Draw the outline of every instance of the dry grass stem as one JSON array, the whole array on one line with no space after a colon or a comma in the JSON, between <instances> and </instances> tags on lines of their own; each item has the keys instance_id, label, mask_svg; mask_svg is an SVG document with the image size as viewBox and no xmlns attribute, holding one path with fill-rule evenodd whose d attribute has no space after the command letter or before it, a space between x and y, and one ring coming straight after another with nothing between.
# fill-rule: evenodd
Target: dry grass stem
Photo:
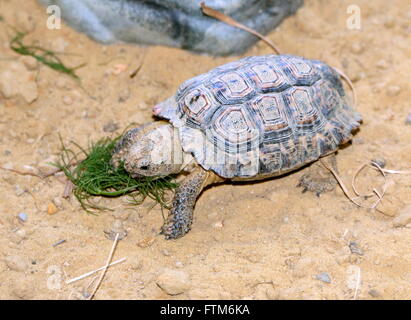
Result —
<instances>
[{"instance_id":1,"label":"dry grass stem","mask_svg":"<svg viewBox=\"0 0 411 320\"><path fill-rule=\"evenodd\" d=\"M357 104L357 96L354 85L353 84L349 77L341 70L335 67L331 67L340 75L340 77L346 81L350 88L353 94L353 106L356 110Z\"/></svg>"},{"instance_id":2,"label":"dry grass stem","mask_svg":"<svg viewBox=\"0 0 411 320\"><path fill-rule=\"evenodd\" d=\"M201 2L201 9L204 14L226 23L234 27L241 29L254 35L263 41L273 49L277 54L281 54L278 48L271 42L272 41L260 33L246 26L218 11L206 6L204 2Z\"/></svg>"},{"instance_id":3,"label":"dry grass stem","mask_svg":"<svg viewBox=\"0 0 411 320\"><path fill-rule=\"evenodd\" d=\"M66 284L70 284L77 281L81 280L89 276L90 276L95 273L104 269L106 267L104 266L102 267L91 271L79 276L66 281ZM122 262L126 260L126 258L122 258L109 264L109 266L113 266Z\"/></svg>"},{"instance_id":4,"label":"dry grass stem","mask_svg":"<svg viewBox=\"0 0 411 320\"><path fill-rule=\"evenodd\" d=\"M112 247L106 263L105 267L104 267L100 277L94 289L89 298L89 300L92 300L95 294L100 286L103 279L109 266L113 255L118 241L119 233L117 233Z\"/></svg>"},{"instance_id":5,"label":"dry grass stem","mask_svg":"<svg viewBox=\"0 0 411 320\"><path fill-rule=\"evenodd\" d=\"M382 200L386 192L388 184L386 176L386 173L411 173L411 172L407 171L389 170L381 168L377 163L374 162L362 164L356 171L352 179L351 185L354 192L357 197L350 196L350 192L337 172L324 161L321 158L320 161L324 167L330 171L334 176L342 189L345 195L351 202L360 207L368 209L375 209L380 212L386 214L377 208ZM378 170L384 178L384 184L380 187L372 187L372 193L366 194L361 194L358 190L356 186L356 180L358 175L365 167L369 167L375 170ZM355 200L359 199L365 199L376 196L377 200L370 206L363 205Z\"/></svg>"}]
</instances>

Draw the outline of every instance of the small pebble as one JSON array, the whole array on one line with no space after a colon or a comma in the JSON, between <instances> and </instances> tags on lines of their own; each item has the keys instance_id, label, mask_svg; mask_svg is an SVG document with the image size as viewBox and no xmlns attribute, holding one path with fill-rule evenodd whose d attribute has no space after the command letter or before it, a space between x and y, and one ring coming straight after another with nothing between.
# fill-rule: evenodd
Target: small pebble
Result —
<instances>
[{"instance_id":1,"label":"small pebble","mask_svg":"<svg viewBox=\"0 0 411 320\"><path fill-rule=\"evenodd\" d=\"M356 242L352 241L351 241L349 245L349 250L350 248L351 253L356 254L362 256L363 254L363 252Z\"/></svg>"},{"instance_id":2,"label":"small pebble","mask_svg":"<svg viewBox=\"0 0 411 320\"><path fill-rule=\"evenodd\" d=\"M25 239L26 238L26 234L27 234L25 230L23 228L18 230L17 230L15 234L22 239Z\"/></svg>"},{"instance_id":3,"label":"small pebble","mask_svg":"<svg viewBox=\"0 0 411 320\"><path fill-rule=\"evenodd\" d=\"M368 291L369 295L375 298L381 297L381 295L377 290L373 289L372 289Z\"/></svg>"},{"instance_id":4,"label":"small pebble","mask_svg":"<svg viewBox=\"0 0 411 320\"><path fill-rule=\"evenodd\" d=\"M29 262L27 258L25 257L20 256L16 255L12 255L4 258L4 261L8 267L10 269L14 271L18 271L22 272L27 270L29 267Z\"/></svg>"},{"instance_id":5,"label":"small pebble","mask_svg":"<svg viewBox=\"0 0 411 320\"><path fill-rule=\"evenodd\" d=\"M56 213L57 213L58 209L54 203L52 202L48 204L47 209L47 213L48 215L52 215Z\"/></svg>"},{"instance_id":6,"label":"small pebble","mask_svg":"<svg viewBox=\"0 0 411 320\"><path fill-rule=\"evenodd\" d=\"M157 278L156 283L159 287L169 295L176 295L181 294L187 291L190 287L190 280L189 276L186 272L179 270L175 270L167 269Z\"/></svg>"},{"instance_id":7,"label":"small pebble","mask_svg":"<svg viewBox=\"0 0 411 320\"><path fill-rule=\"evenodd\" d=\"M62 208L63 206L63 205L62 201L60 197L56 197L52 200L53 202L57 208Z\"/></svg>"},{"instance_id":8,"label":"small pebble","mask_svg":"<svg viewBox=\"0 0 411 320\"><path fill-rule=\"evenodd\" d=\"M22 212L18 214L18 217L20 221L25 222L27 221L28 217L28 215L26 213Z\"/></svg>"},{"instance_id":9,"label":"small pebble","mask_svg":"<svg viewBox=\"0 0 411 320\"><path fill-rule=\"evenodd\" d=\"M371 161L375 163L380 167L383 168L386 166L386 160L383 158L376 158Z\"/></svg>"},{"instance_id":10,"label":"small pebble","mask_svg":"<svg viewBox=\"0 0 411 320\"><path fill-rule=\"evenodd\" d=\"M326 283L331 283L331 279L328 273L327 272L323 272L321 273L316 275L315 277L316 279Z\"/></svg>"},{"instance_id":11,"label":"small pebble","mask_svg":"<svg viewBox=\"0 0 411 320\"><path fill-rule=\"evenodd\" d=\"M213 224L213 226L214 228L219 229L223 228L224 227L223 222L224 221L219 221Z\"/></svg>"},{"instance_id":12,"label":"small pebble","mask_svg":"<svg viewBox=\"0 0 411 320\"><path fill-rule=\"evenodd\" d=\"M128 66L125 64L116 64L113 69L112 72L114 75L118 75L126 70Z\"/></svg>"},{"instance_id":13,"label":"small pebble","mask_svg":"<svg viewBox=\"0 0 411 320\"><path fill-rule=\"evenodd\" d=\"M118 233L118 240L123 240L127 235L128 234L124 227L123 221L119 220L120 219L115 219L110 229L111 230L106 230L104 231L106 238L107 238L114 241Z\"/></svg>"},{"instance_id":14,"label":"small pebble","mask_svg":"<svg viewBox=\"0 0 411 320\"><path fill-rule=\"evenodd\" d=\"M407 125L411 125L411 113L406 117L405 124Z\"/></svg>"}]
</instances>

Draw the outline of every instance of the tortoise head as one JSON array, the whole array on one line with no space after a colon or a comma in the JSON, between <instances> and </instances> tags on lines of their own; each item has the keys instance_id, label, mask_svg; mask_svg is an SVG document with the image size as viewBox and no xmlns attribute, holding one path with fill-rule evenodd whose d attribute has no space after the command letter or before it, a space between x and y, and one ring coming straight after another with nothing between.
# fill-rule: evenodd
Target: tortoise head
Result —
<instances>
[{"instance_id":1,"label":"tortoise head","mask_svg":"<svg viewBox=\"0 0 411 320\"><path fill-rule=\"evenodd\" d=\"M125 169L134 177L140 177L144 176L151 177L163 176L180 172L183 164L183 151L178 137L178 133L172 125L165 121L158 121L132 129L126 132L117 144L113 152L111 163L114 167L118 167L122 162Z\"/></svg>"}]
</instances>

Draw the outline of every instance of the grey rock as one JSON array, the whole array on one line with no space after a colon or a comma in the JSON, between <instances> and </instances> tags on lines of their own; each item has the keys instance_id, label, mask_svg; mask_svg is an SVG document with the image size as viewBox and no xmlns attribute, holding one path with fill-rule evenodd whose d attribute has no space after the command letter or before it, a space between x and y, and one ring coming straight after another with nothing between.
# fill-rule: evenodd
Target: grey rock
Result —
<instances>
[{"instance_id":1,"label":"grey rock","mask_svg":"<svg viewBox=\"0 0 411 320\"><path fill-rule=\"evenodd\" d=\"M92 38L103 43L125 42L154 45L164 45L217 55L223 55L238 54L244 51L258 40L255 36L204 15L200 8L201 0L78 0L38 0L45 6L58 5L66 22L76 29L87 34ZM241 23L261 33L266 34L274 28L286 17L294 13L304 0L263 0L259 1L239 0L207 0L206 5L223 13L235 19Z\"/></svg>"},{"instance_id":2,"label":"grey rock","mask_svg":"<svg viewBox=\"0 0 411 320\"><path fill-rule=\"evenodd\" d=\"M323 272L321 273L316 275L315 277L316 279L326 283L331 283L331 279L329 274L327 272Z\"/></svg>"},{"instance_id":3,"label":"grey rock","mask_svg":"<svg viewBox=\"0 0 411 320\"><path fill-rule=\"evenodd\" d=\"M353 241L352 240L349 244L349 248L352 254L354 254L362 256L364 254L362 249L359 247L358 243L357 243Z\"/></svg>"},{"instance_id":4,"label":"grey rock","mask_svg":"<svg viewBox=\"0 0 411 320\"><path fill-rule=\"evenodd\" d=\"M368 291L369 295L375 298L380 298L381 296L381 295L377 290L373 289L372 289Z\"/></svg>"},{"instance_id":5,"label":"grey rock","mask_svg":"<svg viewBox=\"0 0 411 320\"><path fill-rule=\"evenodd\" d=\"M25 222L27 221L28 217L28 215L26 213L22 212L18 214L18 217L20 221Z\"/></svg>"},{"instance_id":6,"label":"grey rock","mask_svg":"<svg viewBox=\"0 0 411 320\"><path fill-rule=\"evenodd\" d=\"M372 159L372 162L377 164L379 167L384 168L386 165L386 160L383 158L374 158L376 159Z\"/></svg>"}]
</instances>

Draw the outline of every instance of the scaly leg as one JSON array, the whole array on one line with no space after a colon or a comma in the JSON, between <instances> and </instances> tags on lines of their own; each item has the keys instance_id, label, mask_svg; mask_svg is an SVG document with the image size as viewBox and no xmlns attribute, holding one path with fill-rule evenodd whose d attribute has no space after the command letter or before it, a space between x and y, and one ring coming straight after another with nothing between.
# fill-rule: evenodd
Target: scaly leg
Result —
<instances>
[{"instance_id":1,"label":"scaly leg","mask_svg":"<svg viewBox=\"0 0 411 320\"><path fill-rule=\"evenodd\" d=\"M161 230L161 234L164 234L166 239L176 239L186 234L190 230L193 218L193 212L196 200L203 188L210 184L222 181L223 179L214 174L213 172L205 170L199 166L190 173L177 189L173 201L172 208L170 211L167 219Z\"/></svg>"},{"instance_id":2,"label":"scaly leg","mask_svg":"<svg viewBox=\"0 0 411 320\"><path fill-rule=\"evenodd\" d=\"M302 192L310 191L315 193L319 197L321 193L322 193L334 190L337 184L336 180L332 173L321 164L319 160L311 166L308 169L309 172L305 173L300 179L298 186L303 188ZM335 153L326 156L321 158L321 160L326 162L330 166L337 172L338 172L336 161Z\"/></svg>"}]
</instances>

